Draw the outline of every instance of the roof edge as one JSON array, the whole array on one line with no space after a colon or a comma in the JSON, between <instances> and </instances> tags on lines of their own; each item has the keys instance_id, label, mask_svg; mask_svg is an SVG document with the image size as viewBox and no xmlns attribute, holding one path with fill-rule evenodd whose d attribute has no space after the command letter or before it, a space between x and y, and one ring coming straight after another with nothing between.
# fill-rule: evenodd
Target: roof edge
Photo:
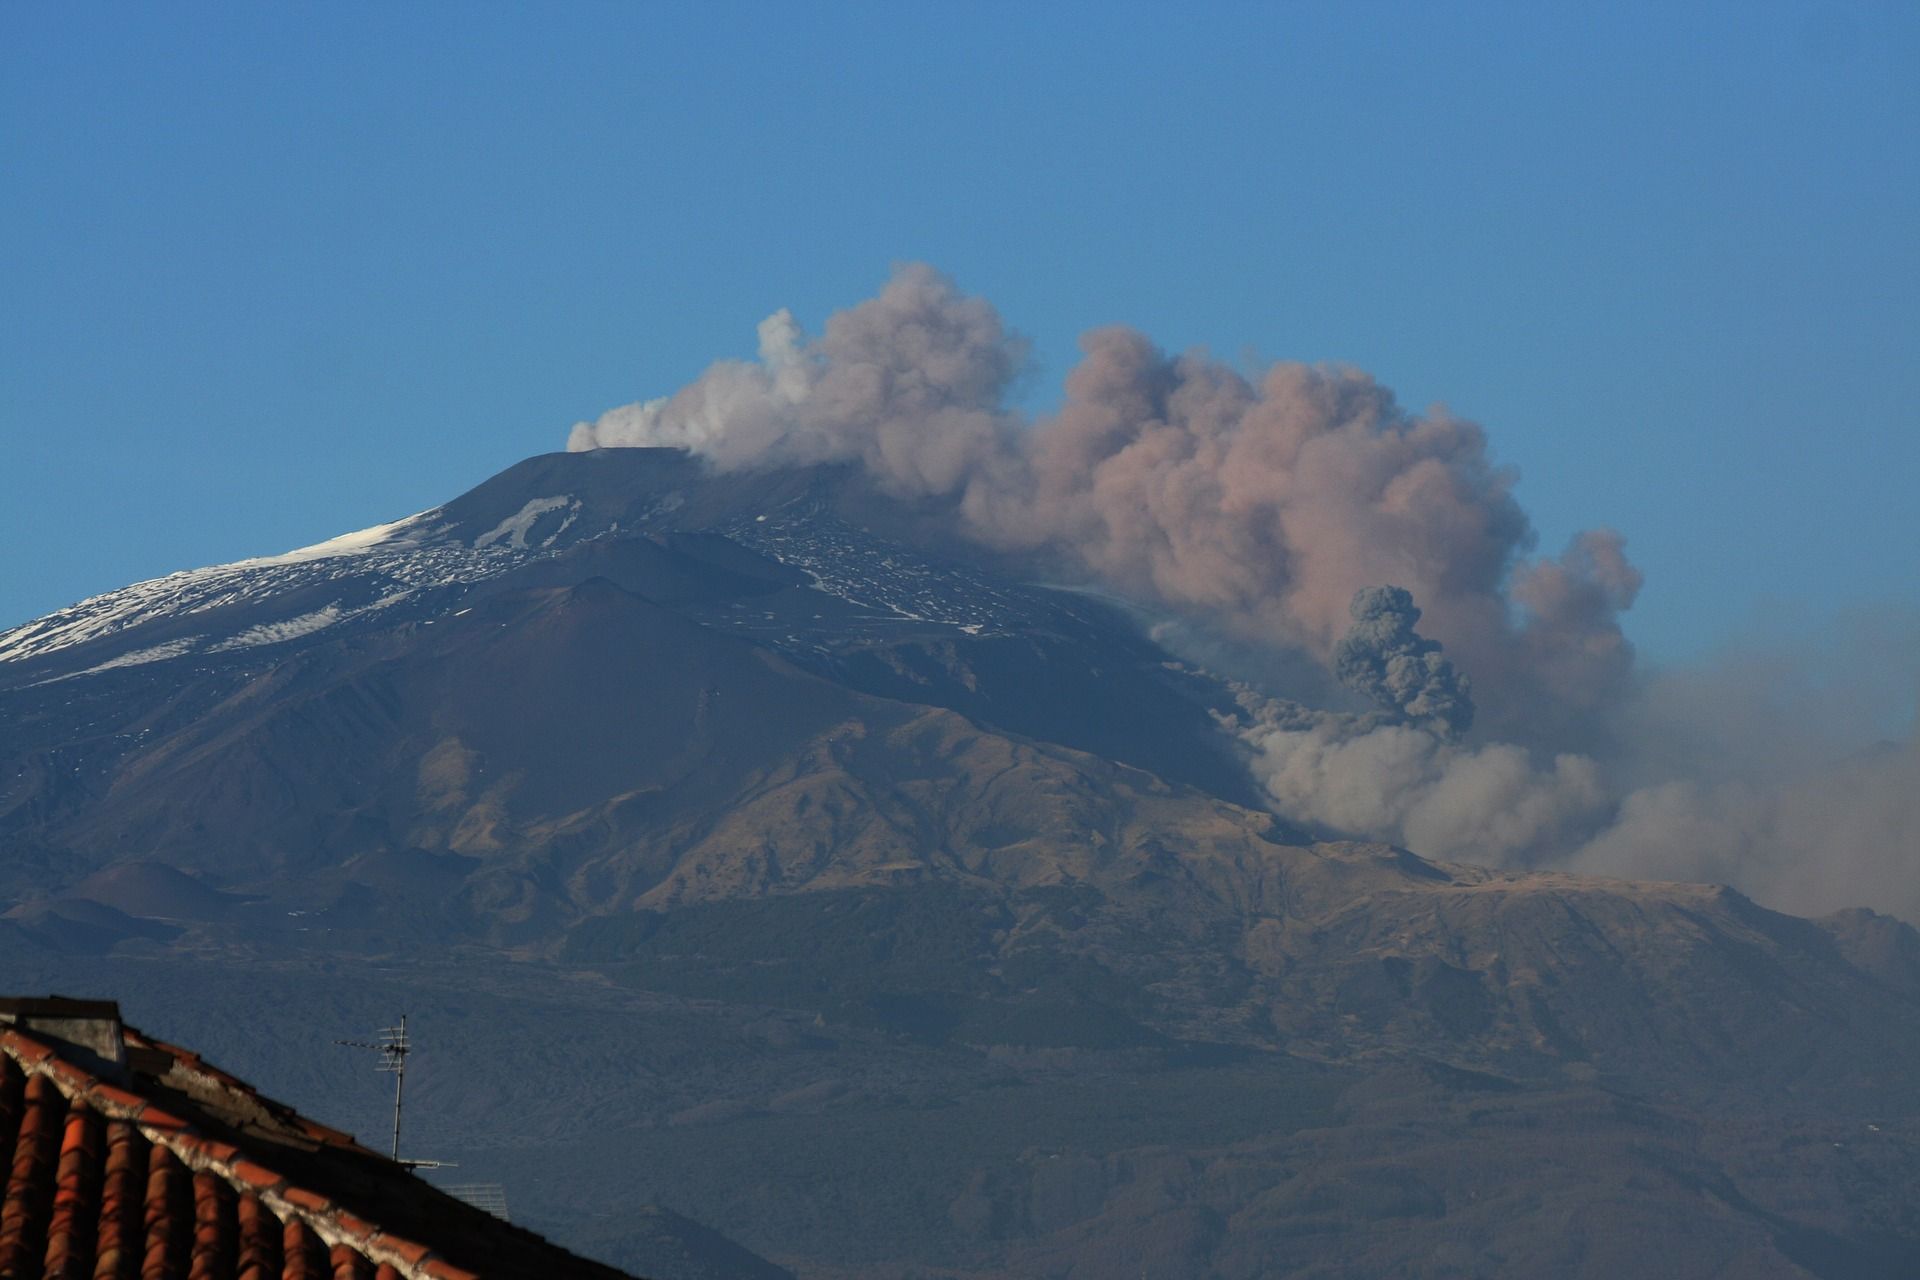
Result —
<instances>
[{"instance_id":1,"label":"roof edge","mask_svg":"<svg viewBox=\"0 0 1920 1280\"><path fill-rule=\"evenodd\" d=\"M164 1147L187 1168L220 1177L239 1195L253 1195L281 1221L299 1220L329 1247L346 1245L376 1266L388 1265L408 1280L483 1280L478 1274L453 1265L423 1244L387 1233L329 1199L291 1184L290 1179L227 1143L204 1136L187 1121L63 1058L56 1048L17 1028L0 1029L0 1049L27 1076L47 1076L71 1105L77 1098L106 1118L133 1124L151 1143Z\"/></svg>"}]
</instances>

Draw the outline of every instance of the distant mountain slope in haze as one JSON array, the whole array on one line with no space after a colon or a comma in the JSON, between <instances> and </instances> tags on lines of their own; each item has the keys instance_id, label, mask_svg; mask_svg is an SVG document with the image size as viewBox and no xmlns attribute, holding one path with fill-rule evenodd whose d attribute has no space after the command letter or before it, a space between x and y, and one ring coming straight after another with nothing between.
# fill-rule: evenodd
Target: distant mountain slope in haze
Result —
<instances>
[{"instance_id":1,"label":"distant mountain slope in haze","mask_svg":"<svg viewBox=\"0 0 1920 1280\"><path fill-rule=\"evenodd\" d=\"M1041 590L924 555L848 522L839 511L888 506L839 470L716 477L674 450L615 450L531 458L442 508L302 551L170 576L105 595L0 635L0 689L10 717L0 750L69 778L96 779L174 724L191 721L292 660L354 662L363 644L404 648L422 627L471 628L470 612L491 596L603 580L702 626L758 643L844 686L954 709L1019 732L1101 752L1245 801L1253 788L1205 712L1222 690L1162 666L1166 659L1121 614L1084 596ZM50 800L37 784L15 782L0 799L0 816ZM58 752L57 767L34 752Z\"/></svg>"},{"instance_id":2,"label":"distant mountain slope in haze","mask_svg":"<svg viewBox=\"0 0 1920 1280\"><path fill-rule=\"evenodd\" d=\"M970 1275L1109 1275L1116 1241L1149 1242L1170 1275L1314 1273L1401 1274L1450 1239L1440 1226L1375 1241L1376 1224L1453 1223L1483 1242L1448 1274L1552 1274L1553 1247L1471 1203L1504 1166L1556 1205L1578 1194L1542 1132L1589 1144L1617 1183L1605 1204L1645 1241L1575 1248L1560 1273L1605 1275L1701 1236L1760 1275L1853 1276L1920 1258L1920 1226L1891 1206L1920 1186L1920 1154L1875 1137L1875 1185L1816 1193L1771 1169L1746 1124L1776 1112L1819 1136L1920 1115L1920 934L1868 911L1800 921L1713 886L1639 883L1432 862L1384 845L1315 841L1259 807L1241 759L1214 719L1233 691L1174 662L1124 610L923 535L924 514L831 467L717 475L673 450L615 450L531 458L440 508L317 547L137 584L0 635L0 955L18 971L117 975L196 1020L228 977L337 1004L339 967L406 978L452 1011L477 1001L566 1027L595 1087L589 1121L547 1098L520 1114L442 1099L546 1174L546 1211L637 1259L645 1242L610 1226L639 1189L797 1272L887 1276L923 1264ZM480 1053L473 1069L496 1099L524 1085L526 1070ZM811 1154L816 1175L771 1184L754 1170ZM574 1020L582 994L623 1012ZM156 979L190 960L205 986ZM1400 1123L1425 1146L1393 1155ZM1698 1132L1647 1137L1679 1116Z\"/></svg>"}]
</instances>

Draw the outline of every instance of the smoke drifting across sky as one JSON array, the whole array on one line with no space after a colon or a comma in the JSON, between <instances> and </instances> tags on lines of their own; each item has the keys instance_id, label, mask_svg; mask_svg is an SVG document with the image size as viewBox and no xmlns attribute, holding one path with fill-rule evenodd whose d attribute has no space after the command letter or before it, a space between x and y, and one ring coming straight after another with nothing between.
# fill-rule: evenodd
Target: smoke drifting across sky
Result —
<instances>
[{"instance_id":1,"label":"smoke drifting across sky","mask_svg":"<svg viewBox=\"0 0 1920 1280\"><path fill-rule=\"evenodd\" d=\"M1475 677L1498 722L1507 703L1548 704L1576 713L1603 703L1629 672L1632 654L1616 620L1640 585L1615 533L1583 533L1560 559L1531 560L1532 527L1511 494L1514 475L1493 465L1480 427L1440 411L1409 415L1380 384L1357 370L1277 363L1252 379L1199 353L1168 357L1137 332L1116 326L1088 334L1059 413L1031 421L1006 409L1006 393L1027 352L990 306L924 265L901 268L878 296L829 318L823 336L809 341L785 311L762 323L758 362L722 361L674 396L618 409L574 428L569 448L664 444L688 448L726 469L856 460L890 493L953 498L963 531L1001 549L1043 552L1136 599L1205 618L1241 640L1303 649L1324 660L1347 627L1354 592L1383 584L1406 588L1424 614L1426 632Z\"/></svg>"},{"instance_id":2,"label":"smoke drifting across sky","mask_svg":"<svg viewBox=\"0 0 1920 1280\"><path fill-rule=\"evenodd\" d=\"M673 396L619 408L573 429L568 448L658 445L686 447L724 470L855 461L888 493L944 502L961 534L1002 551L1027 553L1250 648L1307 653L1386 709L1371 716L1275 710L1255 697L1237 728L1278 809L1292 818L1441 855L1486 862L1572 861L1594 869L1726 880L1802 907L1835 905L1782 870L1817 858L1857 885L1859 866L1884 864L1887 839L1917 840L1912 811L1879 800L1920 781L1905 749L1849 774L1873 819L1855 823L1867 848L1830 848L1836 824L1756 806L1739 778L1709 777L1683 760L1647 777L1658 743L1638 741L1634 708L1646 692L1619 620L1642 584L1617 532L1588 530L1556 557L1533 556L1534 530L1512 494L1516 476L1493 463L1482 428L1440 409L1411 413L1358 369L1279 362L1248 375L1199 353L1168 356L1137 331L1116 326L1087 333L1059 412L1031 419L1006 407L1027 350L991 306L924 265L901 267L877 296L834 315L813 339L784 310L761 323L758 360L719 362ZM1920 917L1920 887L1895 907ZM1477 741L1458 741L1478 703ZM1723 704L1706 698L1699 710L1711 722ZM1767 805L1793 806L1777 787Z\"/></svg>"}]
</instances>

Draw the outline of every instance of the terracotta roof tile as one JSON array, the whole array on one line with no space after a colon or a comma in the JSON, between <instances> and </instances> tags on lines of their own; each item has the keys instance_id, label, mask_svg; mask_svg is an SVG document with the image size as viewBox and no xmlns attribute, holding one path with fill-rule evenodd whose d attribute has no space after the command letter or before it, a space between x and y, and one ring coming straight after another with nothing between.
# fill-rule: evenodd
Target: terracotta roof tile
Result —
<instances>
[{"instance_id":1,"label":"terracotta roof tile","mask_svg":"<svg viewBox=\"0 0 1920 1280\"><path fill-rule=\"evenodd\" d=\"M101 1174L102 1121L84 1102L73 1105L68 1114L56 1175L56 1188L45 1254L46 1280L79 1280L92 1272L86 1261L91 1255L98 1225L94 1213Z\"/></svg>"},{"instance_id":2,"label":"terracotta roof tile","mask_svg":"<svg viewBox=\"0 0 1920 1280\"><path fill-rule=\"evenodd\" d=\"M283 1231L283 1280L318 1280L322 1277L319 1240L301 1219L294 1218L286 1221Z\"/></svg>"},{"instance_id":3,"label":"terracotta roof tile","mask_svg":"<svg viewBox=\"0 0 1920 1280\"><path fill-rule=\"evenodd\" d=\"M268 1191L280 1186L285 1180L281 1175L251 1160L242 1158L235 1161L232 1166L231 1176L239 1182L258 1191Z\"/></svg>"},{"instance_id":4,"label":"terracotta roof tile","mask_svg":"<svg viewBox=\"0 0 1920 1280\"><path fill-rule=\"evenodd\" d=\"M184 1130L188 1127L185 1120L156 1106L148 1105L142 1112L139 1118L139 1124L145 1129L174 1130Z\"/></svg>"},{"instance_id":5,"label":"terracotta roof tile","mask_svg":"<svg viewBox=\"0 0 1920 1280\"><path fill-rule=\"evenodd\" d=\"M340 1131L301 1116L184 1049L153 1040L116 1022L126 1054L123 1067L19 1025L0 1029L0 1277L39 1276L46 1280L419 1280L531 1280L547 1277L617 1280L619 1273L568 1254L535 1236L460 1204Z\"/></svg>"},{"instance_id":6,"label":"terracotta roof tile","mask_svg":"<svg viewBox=\"0 0 1920 1280\"><path fill-rule=\"evenodd\" d=\"M52 1049L18 1032L9 1031L0 1035L0 1041L9 1053L23 1068L35 1066L53 1059L56 1055Z\"/></svg>"},{"instance_id":7,"label":"terracotta roof tile","mask_svg":"<svg viewBox=\"0 0 1920 1280\"><path fill-rule=\"evenodd\" d=\"M239 1198L236 1208L237 1246L235 1280L277 1280L281 1273L281 1227L277 1219L262 1204L256 1195L244 1195Z\"/></svg>"},{"instance_id":8,"label":"terracotta roof tile","mask_svg":"<svg viewBox=\"0 0 1920 1280\"><path fill-rule=\"evenodd\" d=\"M333 1246L329 1258L333 1280L373 1280L373 1265L357 1250L345 1244Z\"/></svg>"},{"instance_id":9,"label":"terracotta roof tile","mask_svg":"<svg viewBox=\"0 0 1920 1280\"><path fill-rule=\"evenodd\" d=\"M0 1276L24 1276L38 1269L52 1205L59 1149L64 1129L65 1102L54 1083L42 1074L27 1079L3 1205L0 1203Z\"/></svg>"},{"instance_id":10,"label":"terracotta roof tile","mask_svg":"<svg viewBox=\"0 0 1920 1280\"><path fill-rule=\"evenodd\" d=\"M195 1168L207 1163L231 1164L242 1156L239 1148L231 1144L201 1137L188 1131L170 1139L169 1145L176 1155Z\"/></svg>"},{"instance_id":11,"label":"terracotta roof tile","mask_svg":"<svg viewBox=\"0 0 1920 1280\"><path fill-rule=\"evenodd\" d=\"M140 1273L141 1280L175 1280L180 1275L191 1244L190 1225L190 1196L184 1168L165 1146L155 1144L149 1152L144 1213L144 1243Z\"/></svg>"},{"instance_id":12,"label":"terracotta roof tile","mask_svg":"<svg viewBox=\"0 0 1920 1280\"><path fill-rule=\"evenodd\" d=\"M108 1083L95 1081L87 1090L89 1099L98 1107L107 1111L121 1111L130 1115L140 1112L146 1105L146 1101L127 1091Z\"/></svg>"},{"instance_id":13,"label":"terracotta roof tile","mask_svg":"<svg viewBox=\"0 0 1920 1280\"><path fill-rule=\"evenodd\" d=\"M235 1259L235 1223L233 1209L233 1193L224 1180L213 1174L204 1171L194 1175L192 1183L194 1204L194 1229L188 1280L224 1280L231 1275Z\"/></svg>"},{"instance_id":14,"label":"terracotta roof tile","mask_svg":"<svg viewBox=\"0 0 1920 1280\"><path fill-rule=\"evenodd\" d=\"M282 1198L291 1205L310 1214L319 1215L327 1213L333 1206L327 1198L316 1194L303 1188L292 1187L282 1193Z\"/></svg>"},{"instance_id":15,"label":"terracotta roof tile","mask_svg":"<svg viewBox=\"0 0 1920 1280\"><path fill-rule=\"evenodd\" d=\"M133 1274L136 1257L140 1248L146 1155L144 1138L128 1124L121 1121L108 1126L94 1273L95 1280L120 1280Z\"/></svg>"},{"instance_id":16,"label":"terracotta roof tile","mask_svg":"<svg viewBox=\"0 0 1920 1280\"><path fill-rule=\"evenodd\" d=\"M57 1082L63 1093L70 1096L74 1093L86 1090L94 1079L91 1073L72 1063L56 1058L47 1061L42 1068L42 1072L51 1077Z\"/></svg>"},{"instance_id":17,"label":"terracotta roof tile","mask_svg":"<svg viewBox=\"0 0 1920 1280\"><path fill-rule=\"evenodd\" d=\"M440 1260L433 1260L426 1263L421 1269L421 1274L436 1280L481 1280L479 1274L462 1269Z\"/></svg>"},{"instance_id":18,"label":"terracotta roof tile","mask_svg":"<svg viewBox=\"0 0 1920 1280\"><path fill-rule=\"evenodd\" d=\"M382 1235L376 1243L378 1249L383 1255L394 1256L410 1266L417 1267L430 1256L431 1250L420 1244L386 1235Z\"/></svg>"}]
</instances>

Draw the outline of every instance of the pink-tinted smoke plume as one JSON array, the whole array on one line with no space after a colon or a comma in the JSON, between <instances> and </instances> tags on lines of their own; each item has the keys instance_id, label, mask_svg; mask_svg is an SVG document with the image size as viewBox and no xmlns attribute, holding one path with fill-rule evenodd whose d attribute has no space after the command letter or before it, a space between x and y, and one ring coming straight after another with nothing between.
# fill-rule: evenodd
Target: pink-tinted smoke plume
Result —
<instances>
[{"instance_id":1,"label":"pink-tinted smoke plume","mask_svg":"<svg viewBox=\"0 0 1920 1280\"><path fill-rule=\"evenodd\" d=\"M1831 698L1804 699L1774 716L1756 709L1792 682L1735 680L1729 668L1637 675L1619 620L1642 584L1613 531L1582 532L1559 558L1531 558L1533 531L1479 426L1438 409L1413 415L1364 372L1280 362L1249 376L1198 353L1169 356L1131 328L1090 332L1058 413L1029 420L1005 404L1027 352L990 307L926 266L907 266L876 297L833 316L813 340L783 311L761 324L759 360L720 362L671 398L623 407L575 428L569 446L680 445L727 469L856 462L882 489L944 509L961 535L1084 578L1171 615L1162 628L1206 649L1308 654L1381 709L1368 715L1312 710L1249 693L1241 715L1224 719L1278 812L1326 830L1393 841L1430 855L1494 863L1560 862L1591 870L1730 881L1777 904L1816 911L1872 898L1919 921L1920 752L1910 740L1846 758L1841 739L1815 729Z\"/></svg>"},{"instance_id":2,"label":"pink-tinted smoke plume","mask_svg":"<svg viewBox=\"0 0 1920 1280\"><path fill-rule=\"evenodd\" d=\"M1483 430L1440 409L1411 415L1372 377L1353 369L1276 362L1251 378L1198 352L1169 357L1135 330L1113 327L1088 333L1059 413L1030 420L1006 408L1007 391L1027 352L986 301L966 295L930 267L900 268L878 296L830 317L820 338L808 340L785 311L762 323L759 360L720 362L670 398L623 407L574 429L569 448L674 444L730 469L855 460L890 493L951 500L960 531L986 545L1043 556L1136 600L1202 619L1242 641L1307 651L1325 662L1348 625L1355 591L1384 584L1406 588L1425 615L1422 627L1476 683L1483 721L1498 729L1580 715L1603 702L1627 676L1633 656L1617 622L1639 585L1612 532L1583 533L1560 559L1530 559L1532 527L1511 493L1516 476L1491 462Z\"/></svg>"}]
</instances>

